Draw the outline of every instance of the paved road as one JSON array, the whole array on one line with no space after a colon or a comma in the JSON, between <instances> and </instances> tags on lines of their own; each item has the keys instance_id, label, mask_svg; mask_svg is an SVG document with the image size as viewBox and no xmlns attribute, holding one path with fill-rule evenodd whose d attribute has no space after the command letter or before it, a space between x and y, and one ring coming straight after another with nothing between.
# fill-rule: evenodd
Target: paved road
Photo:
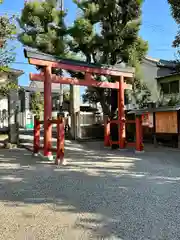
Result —
<instances>
[{"instance_id":1,"label":"paved road","mask_svg":"<svg viewBox=\"0 0 180 240\"><path fill-rule=\"evenodd\" d=\"M1 240L56 240L72 240L101 239L144 240L148 239L157 240L171 240L180 239L180 169L179 152L172 152L166 150L162 153L157 150L153 153L148 152L140 155L136 155L131 152L123 152L107 150L103 149L99 143L92 143L84 145L66 142L66 157L69 162L69 166L61 167L57 167L52 164L31 157L31 154L23 149L15 150L0 150L0 230Z\"/></svg>"}]
</instances>

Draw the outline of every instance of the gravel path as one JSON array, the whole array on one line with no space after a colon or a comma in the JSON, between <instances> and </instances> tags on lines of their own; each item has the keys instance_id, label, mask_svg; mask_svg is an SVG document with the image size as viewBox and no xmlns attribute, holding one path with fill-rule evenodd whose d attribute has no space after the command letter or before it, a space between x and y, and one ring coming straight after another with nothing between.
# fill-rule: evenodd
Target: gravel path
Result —
<instances>
[{"instance_id":1,"label":"gravel path","mask_svg":"<svg viewBox=\"0 0 180 240\"><path fill-rule=\"evenodd\" d=\"M148 239L157 240L173 240L180 239L180 164L179 160L180 152L165 151L161 152L157 151L153 153L147 152L144 154L135 154L131 152L126 152L114 151L102 149L99 143L82 145L80 144L71 144L67 141L66 146L66 157L69 161L69 165L65 167L57 167L50 163L40 161L39 159L32 158L30 153L23 149L11 150L0 150L0 230L1 240L74 240L99 239L144 240Z\"/></svg>"}]
</instances>

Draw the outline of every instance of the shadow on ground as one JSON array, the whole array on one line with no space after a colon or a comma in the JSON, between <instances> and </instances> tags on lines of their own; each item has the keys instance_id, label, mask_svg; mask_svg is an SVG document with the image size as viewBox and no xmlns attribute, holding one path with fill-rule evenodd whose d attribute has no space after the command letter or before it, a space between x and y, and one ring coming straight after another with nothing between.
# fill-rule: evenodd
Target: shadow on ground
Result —
<instances>
[{"instance_id":1,"label":"shadow on ground","mask_svg":"<svg viewBox=\"0 0 180 240\"><path fill-rule=\"evenodd\" d=\"M179 153L174 152L169 155L165 152L159 152L140 154L135 154L131 151L125 152L107 150L102 148L102 144L94 143L79 144L68 142L66 144L66 157L70 165L63 167L57 167L50 163L44 162L31 156L31 153L23 149L13 150L0 150L0 201L7 206L13 206L17 208L24 204L49 204L49 208L53 211L62 213L78 214L78 218L73 227L86 231L90 231L92 235L92 239L110 239L114 237L125 240L136 239L169 239L171 240L180 238L179 216L180 208L180 172Z\"/></svg>"}]
</instances>

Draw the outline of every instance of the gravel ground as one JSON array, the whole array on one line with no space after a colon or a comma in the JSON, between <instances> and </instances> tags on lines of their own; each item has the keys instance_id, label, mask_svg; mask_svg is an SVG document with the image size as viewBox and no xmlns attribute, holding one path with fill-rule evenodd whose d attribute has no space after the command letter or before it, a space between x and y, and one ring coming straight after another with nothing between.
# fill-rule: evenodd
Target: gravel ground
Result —
<instances>
[{"instance_id":1,"label":"gravel ground","mask_svg":"<svg viewBox=\"0 0 180 240\"><path fill-rule=\"evenodd\" d=\"M180 164L179 160L180 152L164 150L162 153L159 149L152 153L149 151L143 154L135 154L131 151L126 152L114 151L103 149L99 143L79 144L72 144L66 141L66 157L70 165L63 167L56 167L51 163L43 162L37 158L33 158L30 153L23 149L11 150L0 150L0 230L1 240L74 240L99 239L144 240L148 239L157 240L173 240L180 239Z\"/></svg>"}]
</instances>

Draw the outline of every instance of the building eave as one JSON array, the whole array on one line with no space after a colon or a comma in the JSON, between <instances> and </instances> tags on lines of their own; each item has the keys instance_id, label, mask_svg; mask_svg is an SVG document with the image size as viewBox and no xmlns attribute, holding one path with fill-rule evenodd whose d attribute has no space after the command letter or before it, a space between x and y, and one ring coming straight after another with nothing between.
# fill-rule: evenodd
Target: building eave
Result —
<instances>
[{"instance_id":1,"label":"building eave","mask_svg":"<svg viewBox=\"0 0 180 240\"><path fill-rule=\"evenodd\" d=\"M157 59L147 56L143 58L145 59L143 60L145 60L157 66L158 67L168 68L173 69L176 67L176 63L174 61L170 61L162 59Z\"/></svg>"},{"instance_id":2,"label":"building eave","mask_svg":"<svg viewBox=\"0 0 180 240\"><path fill-rule=\"evenodd\" d=\"M141 115L147 113L162 112L166 112L179 111L180 109L180 105L175 105L177 106L165 106L157 108L152 108L140 109L136 109L132 110L129 112L128 113L128 114L132 114Z\"/></svg>"},{"instance_id":3,"label":"building eave","mask_svg":"<svg viewBox=\"0 0 180 240\"><path fill-rule=\"evenodd\" d=\"M170 77L176 76L180 76L180 73L174 73L170 74L162 76L155 78L158 80L164 79Z\"/></svg>"},{"instance_id":4,"label":"building eave","mask_svg":"<svg viewBox=\"0 0 180 240\"><path fill-rule=\"evenodd\" d=\"M24 71L16 69L11 68L7 68L9 69L3 71L4 73L11 74L17 77L19 77L24 74Z\"/></svg>"}]
</instances>

